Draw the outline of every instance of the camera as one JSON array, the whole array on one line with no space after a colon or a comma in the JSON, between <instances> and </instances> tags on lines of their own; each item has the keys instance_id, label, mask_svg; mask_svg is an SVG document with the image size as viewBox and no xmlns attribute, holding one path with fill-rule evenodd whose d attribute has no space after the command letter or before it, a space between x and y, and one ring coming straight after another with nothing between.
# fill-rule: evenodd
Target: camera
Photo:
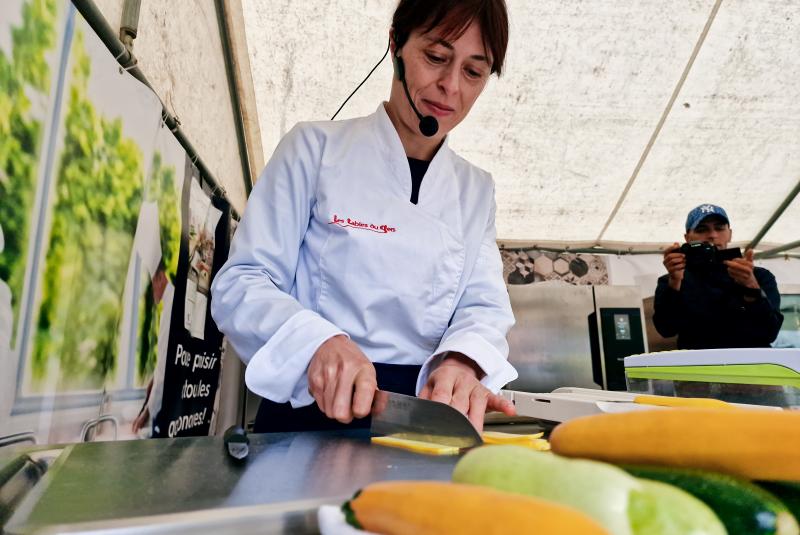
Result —
<instances>
[{"instance_id":1,"label":"camera","mask_svg":"<svg viewBox=\"0 0 800 535\"><path fill-rule=\"evenodd\" d=\"M706 268L720 264L724 261L742 257L740 248L718 249L713 245L709 243L701 241L693 241L682 244L679 251L684 254L686 258L686 268L691 269Z\"/></svg>"}]
</instances>

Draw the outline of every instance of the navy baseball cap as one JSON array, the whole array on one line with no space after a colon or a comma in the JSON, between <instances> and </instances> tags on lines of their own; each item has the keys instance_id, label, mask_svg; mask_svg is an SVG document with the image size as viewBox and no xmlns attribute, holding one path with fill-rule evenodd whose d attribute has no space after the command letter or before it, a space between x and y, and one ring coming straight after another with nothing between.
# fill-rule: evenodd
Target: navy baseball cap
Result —
<instances>
[{"instance_id":1,"label":"navy baseball cap","mask_svg":"<svg viewBox=\"0 0 800 535\"><path fill-rule=\"evenodd\" d=\"M730 224L727 214L723 208L712 204L703 204L696 207L689 212L685 225L686 231L695 230L698 225L707 217L715 215L722 218L728 224Z\"/></svg>"}]
</instances>

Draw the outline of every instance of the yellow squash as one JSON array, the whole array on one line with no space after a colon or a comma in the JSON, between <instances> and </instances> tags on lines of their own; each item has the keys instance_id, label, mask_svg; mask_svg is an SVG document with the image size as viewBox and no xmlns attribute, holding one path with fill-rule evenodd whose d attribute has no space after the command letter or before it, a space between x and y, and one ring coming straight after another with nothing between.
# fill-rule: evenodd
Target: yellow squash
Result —
<instances>
[{"instance_id":1,"label":"yellow squash","mask_svg":"<svg viewBox=\"0 0 800 535\"><path fill-rule=\"evenodd\" d=\"M608 535L607 531L587 515L565 506L531 497L502 492L480 486L432 481L386 481L367 486L343 507L349 523L365 530L384 535L416 535L439 534L479 535L533 533L540 535L580 534L585 535Z\"/></svg>"},{"instance_id":2,"label":"yellow squash","mask_svg":"<svg viewBox=\"0 0 800 535\"><path fill-rule=\"evenodd\" d=\"M669 407L686 407L709 408L732 409L736 409L736 406L721 400L709 398L686 398L666 396L644 395L639 395L634 398L634 403Z\"/></svg>"},{"instance_id":3,"label":"yellow squash","mask_svg":"<svg viewBox=\"0 0 800 535\"><path fill-rule=\"evenodd\" d=\"M673 408L675 409L592 415L568 421L557 426L549 437L552 451L561 455L619 463L699 468L742 476L746 478L764 480L800 480L800 411L732 410L713 408Z\"/></svg>"},{"instance_id":4,"label":"yellow squash","mask_svg":"<svg viewBox=\"0 0 800 535\"><path fill-rule=\"evenodd\" d=\"M411 439L401 435L391 435L370 437L373 444L404 449L417 453L432 455L458 455L461 451L459 447L440 444L433 442ZM541 451L546 451L550 449L548 441L542 437L543 433L523 435L491 431L484 431L481 437L485 444L511 444L524 446Z\"/></svg>"},{"instance_id":5,"label":"yellow squash","mask_svg":"<svg viewBox=\"0 0 800 535\"><path fill-rule=\"evenodd\" d=\"M457 455L460 451L457 446L444 445L430 442L414 440L402 437L390 436L376 436L371 438L371 442L374 444L408 450L417 453L433 455Z\"/></svg>"},{"instance_id":6,"label":"yellow squash","mask_svg":"<svg viewBox=\"0 0 800 535\"><path fill-rule=\"evenodd\" d=\"M526 434L516 434L493 431L484 431L482 434L482 439L485 444L505 445L508 444L524 446L541 451L546 451L550 450L548 441L542 437L544 433Z\"/></svg>"}]
</instances>

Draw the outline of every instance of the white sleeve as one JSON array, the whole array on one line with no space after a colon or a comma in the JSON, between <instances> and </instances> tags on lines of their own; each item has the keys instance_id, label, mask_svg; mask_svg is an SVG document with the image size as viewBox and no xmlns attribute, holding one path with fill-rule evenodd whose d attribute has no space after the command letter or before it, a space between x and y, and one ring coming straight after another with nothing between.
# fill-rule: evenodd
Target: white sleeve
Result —
<instances>
[{"instance_id":1,"label":"white sleeve","mask_svg":"<svg viewBox=\"0 0 800 535\"><path fill-rule=\"evenodd\" d=\"M323 342L338 334L345 334L337 327L314 312L303 307L290 293L294 283L299 253L315 201L315 191L318 177L319 143L310 129L296 126L281 141L250 195L247 207L232 242L229 258L215 278L212 287L211 313L219 328L229 339L236 352L248 366L245 377L247 386L255 393L276 402L291 401L294 406L308 405L314 401L308 392L304 374L314 353Z\"/></svg>"},{"instance_id":2,"label":"white sleeve","mask_svg":"<svg viewBox=\"0 0 800 535\"><path fill-rule=\"evenodd\" d=\"M502 274L502 262L496 242L495 215L496 206L493 199L489 216L477 259L464 292L459 301L449 325L433 355L424 363L417 382L417 395L422 390L430 373L439 363L447 352L460 352L475 361L486 375L480 382L490 390L496 393L507 383L517 378L518 374L508 360L509 347L505 336L515 322L507 290Z\"/></svg>"}]
</instances>

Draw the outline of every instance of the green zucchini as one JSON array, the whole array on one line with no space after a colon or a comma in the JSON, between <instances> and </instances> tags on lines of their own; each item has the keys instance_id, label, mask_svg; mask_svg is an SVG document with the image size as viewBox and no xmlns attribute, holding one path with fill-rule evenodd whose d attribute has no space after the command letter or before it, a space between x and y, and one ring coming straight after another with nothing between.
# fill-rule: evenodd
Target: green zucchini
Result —
<instances>
[{"instance_id":1,"label":"green zucchini","mask_svg":"<svg viewBox=\"0 0 800 535\"><path fill-rule=\"evenodd\" d=\"M729 535L798 535L800 531L797 521L784 503L773 494L753 483L733 476L700 470L645 466L622 466L626 471L639 478L649 479L671 484L686 491L707 504L717 515L723 523Z\"/></svg>"},{"instance_id":2,"label":"green zucchini","mask_svg":"<svg viewBox=\"0 0 800 535\"><path fill-rule=\"evenodd\" d=\"M800 520L800 482L776 481L758 481L757 484L780 499L786 506L796 519Z\"/></svg>"}]
</instances>

